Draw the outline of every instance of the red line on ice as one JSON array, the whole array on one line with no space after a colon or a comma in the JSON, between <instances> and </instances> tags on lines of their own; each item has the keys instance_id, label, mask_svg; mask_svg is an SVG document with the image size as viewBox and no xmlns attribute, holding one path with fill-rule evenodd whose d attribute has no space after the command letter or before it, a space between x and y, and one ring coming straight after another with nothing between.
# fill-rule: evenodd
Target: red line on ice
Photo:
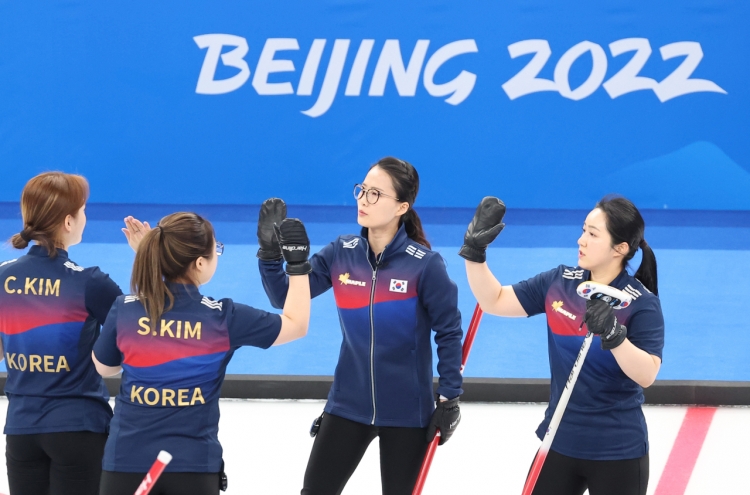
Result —
<instances>
[{"instance_id":1,"label":"red line on ice","mask_svg":"<svg viewBox=\"0 0 750 495\"><path fill-rule=\"evenodd\" d=\"M702 408L694 407L687 410L681 426L656 489L653 495L683 495L686 489L701 449L717 408Z\"/></svg>"}]
</instances>

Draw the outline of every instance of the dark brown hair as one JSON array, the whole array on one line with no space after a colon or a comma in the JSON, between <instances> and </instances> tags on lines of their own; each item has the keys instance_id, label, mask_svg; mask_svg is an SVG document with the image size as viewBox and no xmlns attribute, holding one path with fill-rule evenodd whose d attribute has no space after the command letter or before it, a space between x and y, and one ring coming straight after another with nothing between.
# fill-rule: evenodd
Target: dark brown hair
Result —
<instances>
[{"instance_id":1,"label":"dark brown hair","mask_svg":"<svg viewBox=\"0 0 750 495\"><path fill-rule=\"evenodd\" d=\"M370 167L370 169L378 167L385 171L391 178L397 196L400 202L408 202L409 206L409 210L401 216L399 225L404 224L407 236L414 241L431 249L431 246L427 239L420 219L413 207L419 191L419 176L416 169L409 162L392 157L385 157Z\"/></svg>"},{"instance_id":2,"label":"dark brown hair","mask_svg":"<svg viewBox=\"0 0 750 495\"><path fill-rule=\"evenodd\" d=\"M628 252L624 258L624 268L640 247L642 251L642 261L634 276L651 292L658 295L658 281L656 260L653 251L645 239L645 223L637 207L628 199L614 195L608 195L598 202L596 207L605 213L607 229L612 239L612 247L623 242L628 243Z\"/></svg>"},{"instance_id":3,"label":"dark brown hair","mask_svg":"<svg viewBox=\"0 0 750 495\"><path fill-rule=\"evenodd\" d=\"M89 195L89 186L87 180L81 175L69 174L61 172L47 172L36 176L29 180L23 190L21 197L21 210L24 226L20 233L11 236L10 243L17 249L25 249L32 240L46 249L51 257L56 257L57 249L62 247L59 237L59 231L68 215L75 217L78 213L81 207L85 205Z\"/></svg>"},{"instance_id":4,"label":"dark brown hair","mask_svg":"<svg viewBox=\"0 0 750 495\"><path fill-rule=\"evenodd\" d=\"M209 221L194 213L179 212L163 217L156 227L146 233L138 247L131 277L131 292L139 297L147 312L153 330L162 314L173 308L174 297L165 283L185 279L192 263L200 257L210 258L215 255L214 242L214 229ZM167 299L170 303L165 307Z\"/></svg>"}]
</instances>

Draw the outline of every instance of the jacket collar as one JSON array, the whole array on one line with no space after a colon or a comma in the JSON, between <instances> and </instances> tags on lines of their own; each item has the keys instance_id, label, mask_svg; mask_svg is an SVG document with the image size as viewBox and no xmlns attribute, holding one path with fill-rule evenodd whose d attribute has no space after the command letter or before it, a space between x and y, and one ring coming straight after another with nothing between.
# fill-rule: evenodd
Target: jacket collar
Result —
<instances>
[{"instance_id":1,"label":"jacket collar","mask_svg":"<svg viewBox=\"0 0 750 495\"><path fill-rule=\"evenodd\" d=\"M404 224L402 223L393 239L387 244L381 255L374 259L374 254L369 246L369 242L367 239L367 229L363 227L361 231L361 237L367 242L368 248L368 257L372 258L380 265L387 259L394 255L394 254L404 250L406 243L410 241L406 233Z\"/></svg>"},{"instance_id":2,"label":"jacket collar","mask_svg":"<svg viewBox=\"0 0 750 495\"><path fill-rule=\"evenodd\" d=\"M187 284L179 283L175 282L165 281L165 284L169 290L175 297L175 298L188 297L191 299L201 299L202 297L198 287L192 284Z\"/></svg>"},{"instance_id":3,"label":"jacket collar","mask_svg":"<svg viewBox=\"0 0 750 495\"><path fill-rule=\"evenodd\" d=\"M32 256L45 257L49 257L49 253L47 249L40 245L32 245L27 254ZM63 259L68 259L68 253L66 250L58 248L56 251L57 253L57 257Z\"/></svg>"}]
</instances>

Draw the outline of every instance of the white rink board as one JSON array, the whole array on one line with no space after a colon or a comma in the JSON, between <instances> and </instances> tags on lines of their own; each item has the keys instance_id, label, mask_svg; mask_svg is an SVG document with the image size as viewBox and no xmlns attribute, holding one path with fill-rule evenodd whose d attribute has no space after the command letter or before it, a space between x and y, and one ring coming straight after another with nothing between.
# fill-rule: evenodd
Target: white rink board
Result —
<instances>
[{"instance_id":1,"label":"white rink board","mask_svg":"<svg viewBox=\"0 0 750 495\"><path fill-rule=\"evenodd\" d=\"M236 400L224 399L221 403L220 439L223 445L229 484L228 494L286 495L299 493L312 442L308 432L311 422L322 410L325 401ZM534 454L540 443L533 433L542 417L545 404L490 404L462 403L462 423L453 438L438 450L423 494L452 493L478 494L495 493L519 494ZM717 493L724 495L750 495L750 483L746 472L750 458L750 407L725 407L717 410L686 491L685 495L703 495ZM651 474L648 493L653 494L687 409L676 406L644 406L650 433ZM377 440L375 439L344 491L345 495L380 495L380 485ZM8 494L7 478L3 469L0 478L0 494ZM8 400L0 397L0 416L4 423Z\"/></svg>"}]
</instances>

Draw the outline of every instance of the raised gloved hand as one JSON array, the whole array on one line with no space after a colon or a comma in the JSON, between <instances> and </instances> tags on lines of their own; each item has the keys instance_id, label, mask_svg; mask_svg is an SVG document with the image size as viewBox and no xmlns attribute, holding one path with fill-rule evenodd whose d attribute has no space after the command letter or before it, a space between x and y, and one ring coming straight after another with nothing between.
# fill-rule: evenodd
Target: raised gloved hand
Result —
<instances>
[{"instance_id":1,"label":"raised gloved hand","mask_svg":"<svg viewBox=\"0 0 750 495\"><path fill-rule=\"evenodd\" d=\"M263 202L260 209L257 232L259 247L257 254L258 258L265 261L280 261L282 257L281 249L277 240L274 229L274 224L281 224L286 217L287 212L285 203L282 199L276 198L270 198Z\"/></svg>"},{"instance_id":2,"label":"raised gloved hand","mask_svg":"<svg viewBox=\"0 0 750 495\"><path fill-rule=\"evenodd\" d=\"M282 221L280 225L275 224L273 225L283 257L287 264L285 270L288 275L303 275L308 274L313 270L308 260L310 248L310 242L303 224L299 219L291 218L287 218Z\"/></svg>"},{"instance_id":3,"label":"raised gloved hand","mask_svg":"<svg viewBox=\"0 0 750 495\"><path fill-rule=\"evenodd\" d=\"M439 429L441 434L439 445L442 445L449 440L460 422L461 417L459 403L459 396L453 399L436 403L436 407L427 430L427 442L431 442L436 433L436 429Z\"/></svg>"},{"instance_id":4,"label":"raised gloved hand","mask_svg":"<svg viewBox=\"0 0 750 495\"><path fill-rule=\"evenodd\" d=\"M627 328L623 325L619 324L613 308L606 302L600 299L591 299L586 301L586 312L582 323L586 324L588 330L592 333L600 336L602 349L609 350L613 349L620 345L625 339L627 335Z\"/></svg>"},{"instance_id":5,"label":"raised gloved hand","mask_svg":"<svg viewBox=\"0 0 750 495\"><path fill-rule=\"evenodd\" d=\"M473 219L469 225L464 237L464 243L458 254L462 257L472 262L483 263L486 261L486 251L487 247L497 236L501 232L505 225L502 220L506 210L505 204L499 199L495 197L485 197L481 202L477 208Z\"/></svg>"}]
</instances>

